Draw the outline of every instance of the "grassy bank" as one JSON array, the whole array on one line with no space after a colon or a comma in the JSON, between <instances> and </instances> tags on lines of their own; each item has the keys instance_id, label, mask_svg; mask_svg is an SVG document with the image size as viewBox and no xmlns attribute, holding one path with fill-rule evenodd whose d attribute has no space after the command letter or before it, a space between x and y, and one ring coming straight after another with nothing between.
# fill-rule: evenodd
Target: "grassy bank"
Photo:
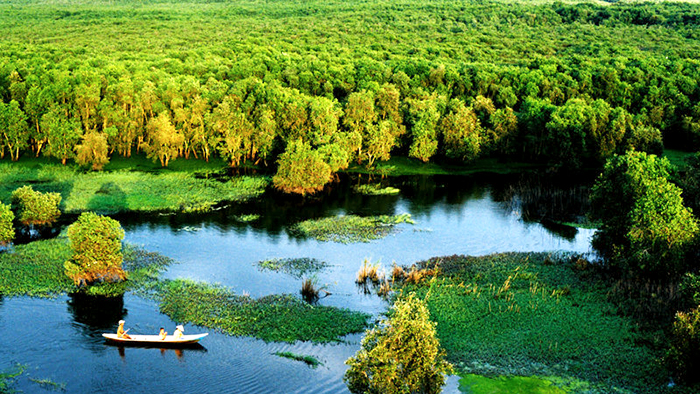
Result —
<instances>
[{"instance_id":1,"label":"grassy bank","mask_svg":"<svg viewBox=\"0 0 700 394\"><path fill-rule=\"evenodd\" d=\"M21 161L17 163L0 162L0 201L9 203L12 191L24 185L32 185L36 190L58 192L62 197L61 209L68 213L77 213L85 211L96 211L102 213L113 213L131 211L190 211L205 210L222 201L239 201L255 197L263 193L268 183L267 179L263 177L240 176L230 177L216 175L220 169L188 167L176 170L165 169L161 170L131 171L145 163L135 158L132 168L128 168L122 165L114 165L119 170L99 172L84 172L75 167L36 161Z\"/></svg>"},{"instance_id":2,"label":"grassy bank","mask_svg":"<svg viewBox=\"0 0 700 394\"><path fill-rule=\"evenodd\" d=\"M173 320L179 322L187 322L206 327L217 329L229 335L254 337L267 341L293 342L298 341L310 341L320 343L337 342L341 336L353 333L361 332L366 328L369 315L359 312L324 306L312 306L291 295L272 295L256 299L246 296L237 295L227 288L182 280L164 282L160 292L160 310Z\"/></svg>"},{"instance_id":3,"label":"grassy bank","mask_svg":"<svg viewBox=\"0 0 700 394\"><path fill-rule=\"evenodd\" d=\"M659 362L665 346L663 333L643 331L633 319L618 315L616 306L607 300L608 287L583 260L552 259L546 254L511 253L477 257L455 256L430 260L419 265L432 267L437 264L440 272L433 280L417 285L404 285L402 292L414 292L428 301L432 319L437 322L438 335L450 361L464 374L520 376L558 376L560 386L568 386L567 392L599 392L648 393L683 392L681 388L668 389L668 373Z\"/></svg>"},{"instance_id":4,"label":"grassy bank","mask_svg":"<svg viewBox=\"0 0 700 394\"><path fill-rule=\"evenodd\" d=\"M419 160L400 156L395 156L386 161L377 162L373 168L369 168L354 163L346 172L390 176L421 175L469 175L479 173L490 173L505 174L542 169L546 167L540 164L520 162L502 162L495 158L485 158L479 159L469 164L460 164L438 163L431 162L425 163Z\"/></svg>"}]
</instances>

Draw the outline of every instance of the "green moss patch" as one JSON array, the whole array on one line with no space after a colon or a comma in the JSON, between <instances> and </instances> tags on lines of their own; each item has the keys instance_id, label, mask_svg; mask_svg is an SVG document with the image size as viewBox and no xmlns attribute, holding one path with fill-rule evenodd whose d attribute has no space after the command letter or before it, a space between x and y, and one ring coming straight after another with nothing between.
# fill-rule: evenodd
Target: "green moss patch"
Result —
<instances>
[{"instance_id":1,"label":"green moss patch","mask_svg":"<svg viewBox=\"0 0 700 394\"><path fill-rule=\"evenodd\" d=\"M404 223L414 224L409 213L400 215L387 215L363 217L352 215L331 217L319 219L309 220L296 224L292 229L303 235L311 237L321 241L329 241L343 243L369 242L373 240L385 237L392 232L397 224Z\"/></svg>"},{"instance_id":2,"label":"green moss patch","mask_svg":"<svg viewBox=\"0 0 700 394\"><path fill-rule=\"evenodd\" d=\"M246 296L237 295L227 288L184 280L175 280L162 283L160 294L161 298L160 310L173 320L179 322L186 322L219 330L224 333L237 336L251 336L267 341L293 342L298 341L310 341L319 343L336 342L344 335L361 332L366 328L369 314L326 306L312 306L290 295L273 295L256 299Z\"/></svg>"},{"instance_id":3,"label":"green moss patch","mask_svg":"<svg viewBox=\"0 0 700 394\"><path fill-rule=\"evenodd\" d=\"M461 392L468 394L509 394L513 393L526 394L564 394L568 392L554 385L551 381L536 377L522 377L520 376L491 378L472 374L468 374L461 377L459 388Z\"/></svg>"},{"instance_id":4,"label":"green moss patch","mask_svg":"<svg viewBox=\"0 0 700 394\"><path fill-rule=\"evenodd\" d=\"M269 181L265 178L244 176L216 179L198 175L193 172L179 172L165 171L153 173L122 170L111 172L96 172L84 173L69 167L48 164L36 165L24 165L0 163L0 201L9 202L11 192L17 188L30 183L36 190L44 192L48 191L61 193L62 199L62 210L71 214L86 211L97 211L103 213L111 213L131 211L190 211L207 210L217 203L224 201L240 201L255 197L263 193Z\"/></svg>"},{"instance_id":5,"label":"green moss patch","mask_svg":"<svg viewBox=\"0 0 700 394\"><path fill-rule=\"evenodd\" d=\"M273 259L261 261L257 263L258 267L263 270L268 270L278 272L282 272L297 278L301 278L307 275L307 274L319 272L329 265L325 262L310 258L277 258Z\"/></svg>"},{"instance_id":6,"label":"green moss patch","mask_svg":"<svg viewBox=\"0 0 700 394\"><path fill-rule=\"evenodd\" d=\"M440 273L436 278L418 285L404 285L402 292L415 292L428 301L432 320L437 322L438 335L450 361L462 372L485 375L558 376L590 382L590 392L636 392L641 393L662 392L667 383L668 374L659 362L664 346L658 343L663 333L645 331L631 318L618 315L616 306L607 299L608 285L593 272L590 265L578 264L568 258L553 259L544 253L509 253L478 257L456 256L432 259L418 265L431 268L437 266Z\"/></svg>"}]
</instances>

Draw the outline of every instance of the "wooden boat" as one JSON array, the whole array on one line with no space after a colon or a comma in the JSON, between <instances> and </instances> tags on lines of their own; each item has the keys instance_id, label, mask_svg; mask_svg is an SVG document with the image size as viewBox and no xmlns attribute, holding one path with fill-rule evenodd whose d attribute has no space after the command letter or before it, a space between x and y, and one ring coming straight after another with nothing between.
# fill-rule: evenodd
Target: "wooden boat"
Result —
<instances>
[{"instance_id":1,"label":"wooden boat","mask_svg":"<svg viewBox=\"0 0 700 394\"><path fill-rule=\"evenodd\" d=\"M119 338L117 334L109 333L104 333L101 335L109 341L121 344L129 344L152 345L154 346L159 345L163 345L167 346L193 344L196 343L200 340L208 335L208 333L189 335L184 335L180 338L176 338L172 335L168 335L165 339L161 339L159 335L141 335L129 334L130 338Z\"/></svg>"}]
</instances>

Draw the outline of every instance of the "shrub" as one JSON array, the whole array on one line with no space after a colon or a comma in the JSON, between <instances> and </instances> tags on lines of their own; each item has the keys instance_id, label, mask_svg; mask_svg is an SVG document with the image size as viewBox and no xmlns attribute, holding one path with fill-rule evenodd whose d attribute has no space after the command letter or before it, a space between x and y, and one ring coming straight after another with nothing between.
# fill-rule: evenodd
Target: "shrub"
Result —
<instances>
[{"instance_id":1,"label":"shrub","mask_svg":"<svg viewBox=\"0 0 700 394\"><path fill-rule=\"evenodd\" d=\"M58 193L44 193L36 191L30 186L24 186L15 190L12 194L12 201L18 212L18 220L25 225L51 225L57 220L61 213L58 207L61 201L61 195Z\"/></svg>"},{"instance_id":2,"label":"shrub","mask_svg":"<svg viewBox=\"0 0 700 394\"><path fill-rule=\"evenodd\" d=\"M0 203L0 246L3 246L10 242L14 239L15 233L13 226L14 215L9 206L4 204Z\"/></svg>"},{"instance_id":3,"label":"shrub","mask_svg":"<svg viewBox=\"0 0 700 394\"><path fill-rule=\"evenodd\" d=\"M401 393L439 393L445 381L444 374L452 372L452 366L444 359L445 353L440 347L436 334L436 324L429 319L429 312L425 302L411 295L396 302L392 308L392 315L381 328L375 328L367 332L358 353L346 361L350 368L343 377L352 393L380 393L384 394Z\"/></svg>"},{"instance_id":4,"label":"shrub","mask_svg":"<svg viewBox=\"0 0 700 394\"><path fill-rule=\"evenodd\" d=\"M700 375L696 372L700 371L700 306L688 312L678 312L673 327L672 334L671 347L667 354L666 360L669 367L674 373L675 377L680 381L686 383L694 383L700 381Z\"/></svg>"},{"instance_id":5,"label":"shrub","mask_svg":"<svg viewBox=\"0 0 700 394\"><path fill-rule=\"evenodd\" d=\"M90 212L81 214L77 221L68 227L68 235L73 253L71 260L65 263L65 273L77 284L87 284L97 281L103 281L114 282L126 279L126 274L122 268L123 255L121 242L125 234L120 224L116 220Z\"/></svg>"}]
</instances>

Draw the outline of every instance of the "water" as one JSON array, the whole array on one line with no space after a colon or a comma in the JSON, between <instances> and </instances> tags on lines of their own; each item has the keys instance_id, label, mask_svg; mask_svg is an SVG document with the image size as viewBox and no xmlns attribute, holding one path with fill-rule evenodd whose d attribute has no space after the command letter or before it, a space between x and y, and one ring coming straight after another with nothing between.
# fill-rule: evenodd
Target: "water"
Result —
<instances>
[{"instance_id":1,"label":"water","mask_svg":"<svg viewBox=\"0 0 700 394\"><path fill-rule=\"evenodd\" d=\"M207 214L189 215L122 216L118 218L126 229L126 240L180 261L164 274L169 278L183 278L221 284L254 297L279 293L299 294L302 280L286 274L260 270L255 262L273 258L311 257L326 262L329 266L317 274L318 284L325 285L331 295L320 300L320 304L360 310L377 315L387 309L386 302L374 295L367 295L354 285L355 275L363 260L380 261L387 270L393 262L403 266L435 256L458 254L480 255L506 251L565 251L588 252L593 231L584 229L552 230L530 219L532 205L540 207L548 204L536 201L511 186L536 183L540 189L542 180L492 176L488 177L412 177L393 179L391 183L402 190L401 195L368 197L353 193L351 187L363 179L345 179L321 196L311 200L285 197L272 192L259 201L227 207ZM65 385L68 392L102 393L169 392L234 393L347 393L342 380L345 369L344 361L358 350L361 334L348 336L342 344L327 345L267 343L255 339L229 337L211 331L198 348L182 349L121 348L105 344L100 334L115 330L116 321L123 318L134 333L156 333L161 325L171 333L176 323L160 313L153 302L127 294L122 299L106 304L81 297L65 296L52 300L22 298L0 299L0 369L18 363L28 366L15 388L28 392L50 391L30 379L47 379ZM371 215L410 213L416 224L399 224L396 232L381 240L356 244L327 243L301 237L288 229L299 220L345 214ZM314 356L324 363L313 370L305 364L273 355L281 351ZM580 202L557 213L563 221L580 214L583 206ZM240 215L257 213L261 218L251 223L240 222ZM456 392L457 381L452 377L445 392ZM205 331L199 327L185 325L187 333ZM571 190L571 184L562 186L561 190ZM581 189L581 182L572 186Z\"/></svg>"}]
</instances>

